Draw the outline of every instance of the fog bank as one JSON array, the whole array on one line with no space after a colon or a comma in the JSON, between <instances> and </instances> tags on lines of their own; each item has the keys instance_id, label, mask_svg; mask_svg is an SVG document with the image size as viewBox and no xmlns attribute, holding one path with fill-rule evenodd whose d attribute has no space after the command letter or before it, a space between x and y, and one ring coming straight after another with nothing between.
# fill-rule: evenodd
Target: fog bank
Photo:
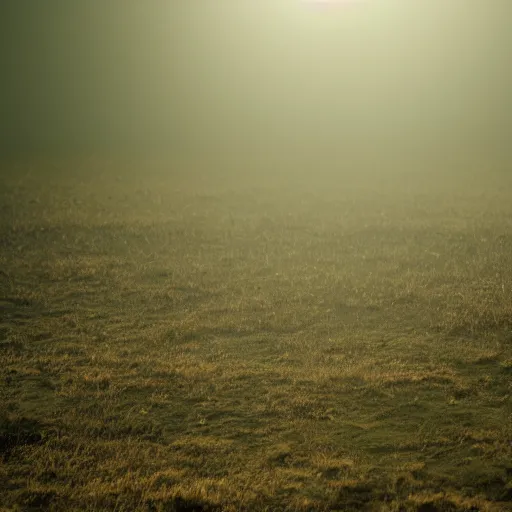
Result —
<instances>
[{"instance_id":1,"label":"fog bank","mask_svg":"<svg viewBox=\"0 0 512 512\"><path fill-rule=\"evenodd\" d=\"M300 166L341 168L360 165L380 168L476 165L505 168L512 156L508 139L512 128L512 69L509 61L512 53L511 4L508 0L374 0L326 3L285 0L265 1L89 1L85 2L20 0L7 2L0 9L0 53L2 72L0 87L0 136L2 153L145 152L190 159L201 165L278 165L292 169Z\"/></svg>"}]
</instances>

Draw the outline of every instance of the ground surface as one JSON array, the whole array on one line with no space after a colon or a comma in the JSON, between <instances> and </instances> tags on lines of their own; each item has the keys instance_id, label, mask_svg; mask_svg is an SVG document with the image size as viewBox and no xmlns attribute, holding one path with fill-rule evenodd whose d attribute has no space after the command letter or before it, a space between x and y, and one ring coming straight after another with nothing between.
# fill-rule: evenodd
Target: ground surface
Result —
<instances>
[{"instance_id":1,"label":"ground surface","mask_svg":"<svg viewBox=\"0 0 512 512\"><path fill-rule=\"evenodd\" d=\"M429 175L317 176L268 175L255 178L171 172L166 166L90 160L4 165L0 180L0 453L0 506L7 510L278 510L512 511L512 178L485 172Z\"/></svg>"}]
</instances>

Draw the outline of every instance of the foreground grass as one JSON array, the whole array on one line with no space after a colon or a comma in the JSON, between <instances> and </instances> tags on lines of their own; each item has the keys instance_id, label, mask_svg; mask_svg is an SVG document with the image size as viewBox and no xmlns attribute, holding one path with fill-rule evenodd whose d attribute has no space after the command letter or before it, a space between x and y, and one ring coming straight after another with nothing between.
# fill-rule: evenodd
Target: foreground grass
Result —
<instances>
[{"instance_id":1,"label":"foreground grass","mask_svg":"<svg viewBox=\"0 0 512 512\"><path fill-rule=\"evenodd\" d=\"M512 510L512 214L510 178L460 175L451 181L406 176L394 181L325 177L312 184L306 178L253 180L166 176L158 172L131 173L122 167L104 170L97 162L71 174L66 166L47 173L20 168L2 176L0 271L0 403L0 506L7 510L284 510L495 511Z\"/></svg>"}]
</instances>

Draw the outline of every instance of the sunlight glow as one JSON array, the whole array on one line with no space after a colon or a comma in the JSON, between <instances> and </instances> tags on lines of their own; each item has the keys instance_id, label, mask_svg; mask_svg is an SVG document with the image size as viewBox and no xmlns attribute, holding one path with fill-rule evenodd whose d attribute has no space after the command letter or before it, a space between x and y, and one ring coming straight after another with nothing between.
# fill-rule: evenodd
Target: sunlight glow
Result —
<instances>
[{"instance_id":1,"label":"sunlight glow","mask_svg":"<svg viewBox=\"0 0 512 512\"><path fill-rule=\"evenodd\" d=\"M367 0L302 0L302 4L316 10L326 11L330 12L335 11L337 12L355 9L359 9L360 8L367 3Z\"/></svg>"},{"instance_id":2,"label":"sunlight glow","mask_svg":"<svg viewBox=\"0 0 512 512\"><path fill-rule=\"evenodd\" d=\"M303 3L315 5L336 6L341 6L343 7L366 3L365 0L303 0Z\"/></svg>"}]
</instances>

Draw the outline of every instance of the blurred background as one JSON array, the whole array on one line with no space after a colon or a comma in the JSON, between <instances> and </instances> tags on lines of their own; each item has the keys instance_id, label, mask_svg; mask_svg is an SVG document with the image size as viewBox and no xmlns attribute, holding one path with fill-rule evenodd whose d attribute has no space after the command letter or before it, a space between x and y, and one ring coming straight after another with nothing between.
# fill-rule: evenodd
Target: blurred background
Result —
<instances>
[{"instance_id":1,"label":"blurred background","mask_svg":"<svg viewBox=\"0 0 512 512\"><path fill-rule=\"evenodd\" d=\"M506 169L511 160L512 106L512 2L508 0L354 0L350 1L252 0L87 0L5 0L0 8L0 149L3 156L21 154L157 154L170 159L187 160L213 168L232 166L342 170L346 168L413 169L474 166Z\"/></svg>"}]
</instances>

